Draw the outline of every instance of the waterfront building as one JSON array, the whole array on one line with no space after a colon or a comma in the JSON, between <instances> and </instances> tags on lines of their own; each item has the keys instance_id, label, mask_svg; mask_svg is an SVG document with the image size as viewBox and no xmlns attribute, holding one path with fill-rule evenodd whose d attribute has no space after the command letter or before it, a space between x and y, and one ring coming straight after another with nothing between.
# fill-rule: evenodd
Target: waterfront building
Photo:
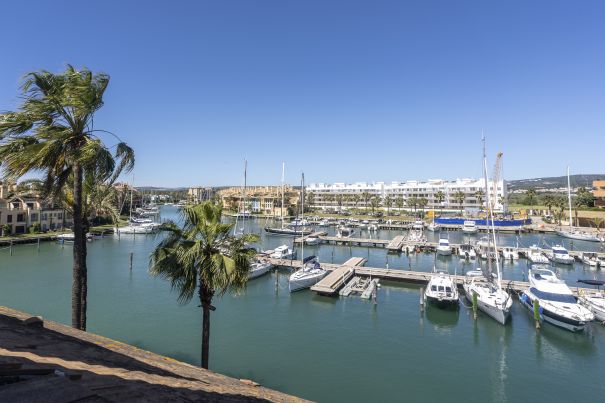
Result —
<instances>
[{"instance_id":1,"label":"waterfront building","mask_svg":"<svg viewBox=\"0 0 605 403\"><path fill-rule=\"evenodd\" d=\"M257 213L278 216L282 214L280 209L281 203L281 186L258 186L256 187L248 187L246 190L246 209L253 213ZM224 207L233 211L239 210L243 202L243 187L230 187L232 188L223 189L218 192L218 194ZM288 216L288 210L295 211L299 198L298 190L296 190L289 185L284 185L284 199L283 214Z\"/></svg>"},{"instance_id":2,"label":"waterfront building","mask_svg":"<svg viewBox=\"0 0 605 403\"><path fill-rule=\"evenodd\" d=\"M212 199L215 193L214 188L209 187L196 186L198 187L190 187L187 192L189 201L196 203L200 203L204 201L207 201Z\"/></svg>"},{"instance_id":3,"label":"waterfront building","mask_svg":"<svg viewBox=\"0 0 605 403\"><path fill-rule=\"evenodd\" d=\"M481 201L478 196L478 192L484 192L485 184L484 179L458 179L454 181L448 181L440 179L434 179L424 182L413 180L402 182L377 182L371 183L359 182L350 184L342 183L327 184L323 183L312 184L307 187L305 191L312 193L313 206L325 209L343 207L341 208L369 207L373 197L378 198L382 205L388 196L392 202L391 209L397 209L397 199L406 209L410 208L408 202L411 198L424 198L428 201L425 209L433 210L438 209L446 211L458 211L462 209L468 212L478 211L484 209L487 198L484 194ZM494 212L502 212L506 209L504 205L507 194L507 188L506 181L500 180L497 184L497 189L494 195L492 182L490 182L489 190L492 197L496 202ZM461 204L457 197L458 191L465 195ZM443 192L443 201L438 200L439 192Z\"/></svg>"},{"instance_id":4,"label":"waterfront building","mask_svg":"<svg viewBox=\"0 0 605 403\"><path fill-rule=\"evenodd\" d=\"M605 180L594 180L592 185L593 185L594 206L596 207L605 208Z\"/></svg>"},{"instance_id":5,"label":"waterfront building","mask_svg":"<svg viewBox=\"0 0 605 403\"><path fill-rule=\"evenodd\" d=\"M51 230L60 230L70 228L73 224L73 218L64 210L45 203L38 198L16 197L8 199L0 199L0 226L9 225L11 234L22 234L27 232L30 227L37 225L40 231L45 232Z\"/></svg>"}]
</instances>

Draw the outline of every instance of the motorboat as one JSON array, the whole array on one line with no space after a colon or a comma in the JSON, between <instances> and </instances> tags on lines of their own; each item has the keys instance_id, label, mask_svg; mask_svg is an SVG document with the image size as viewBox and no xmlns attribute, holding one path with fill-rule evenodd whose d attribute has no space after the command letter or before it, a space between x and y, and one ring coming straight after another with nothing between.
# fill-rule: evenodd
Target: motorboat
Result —
<instances>
[{"instance_id":1,"label":"motorboat","mask_svg":"<svg viewBox=\"0 0 605 403\"><path fill-rule=\"evenodd\" d=\"M270 257L276 259L294 259L296 256L296 252L291 249L286 245L282 245L274 249L273 253L270 254Z\"/></svg>"},{"instance_id":2,"label":"motorboat","mask_svg":"<svg viewBox=\"0 0 605 403\"><path fill-rule=\"evenodd\" d=\"M309 237L305 238L305 244L311 246L320 244L321 241L320 238L316 237Z\"/></svg>"},{"instance_id":3,"label":"motorboat","mask_svg":"<svg viewBox=\"0 0 605 403\"><path fill-rule=\"evenodd\" d=\"M290 275L289 280L289 291L293 292L308 288L314 285L326 276L327 271L321 267L316 256L309 256L303 260L302 267Z\"/></svg>"},{"instance_id":4,"label":"motorboat","mask_svg":"<svg viewBox=\"0 0 605 403\"><path fill-rule=\"evenodd\" d=\"M439 224L434 222L432 222L427 226L427 230L433 232L441 231L440 230L441 228Z\"/></svg>"},{"instance_id":5,"label":"motorboat","mask_svg":"<svg viewBox=\"0 0 605 403\"><path fill-rule=\"evenodd\" d=\"M72 232L68 233L58 234L56 237L57 242L62 243L73 243L75 240L75 234Z\"/></svg>"},{"instance_id":6,"label":"motorboat","mask_svg":"<svg viewBox=\"0 0 605 403\"><path fill-rule=\"evenodd\" d=\"M496 284L487 280L481 270L472 270L466 273L463 285L466 299L471 303L473 303L474 294L476 294L477 304L477 308L501 324L505 324L510 316L513 300L507 292Z\"/></svg>"},{"instance_id":7,"label":"motorboat","mask_svg":"<svg viewBox=\"0 0 605 403\"><path fill-rule=\"evenodd\" d=\"M424 296L426 301L440 308L445 308L452 307L457 308L459 303L459 295L456 283L448 273L444 272L435 272L431 277L428 283Z\"/></svg>"},{"instance_id":8,"label":"motorboat","mask_svg":"<svg viewBox=\"0 0 605 403\"><path fill-rule=\"evenodd\" d=\"M459 256L465 259L472 260L476 259L476 253L474 247L469 243L465 243L467 244L462 244L459 246L458 253Z\"/></svg>"},{"instance_id":9,"label":"motorboat","mask_svg":"<svg viewBox=\"0 0 605 403\"><path fill-rule=\"evenodd\" d=\"M583 289L579 290L578 295L579 295L578 299L580 303L594 314L596 320L602 323L605 323L605 294L600 289L605 283L605 281L597 280L592 280L578 280L578 283L580 283L597 286L597 290L590 291Z\"/></svg>"},{"instance_id":10,"label":"motorboat","mask_svg":"<svg viewBox=\"0 0 605 403\"><path fill-rule=\"evenodd\" d=\"M517 260L519 259L519 255L518 248L509 246L502 248L502 252L503 258L506 261L512 261Z\"/></svg>"},{"instance_id":11,"label":"motorboat","mask_svg":"<svg viewBox=\"0 0 605 403\"><path fill-rule=\"evenodd\" d=\"M448 238L440 238L439 241L438 245L436 249L437 254L444 256L448 256L452 254L452 249Z\"/></svg>"},{"instance_id":12,"label":"motorboat","mask_svg":"<svg viewBox=\"0 0 605 403\"><path fill-rule=\"evenodd\" d=\"M154 232L154 228L152 226L140 225L127 225L129 226L121 227L117 228L117 231L121 234L150 234Z\"/></svg>"},{"instance_id":13,"label":"motorboat","mask_svg":"<svg viewBox=\"0 0 605 403\"><path fill-rule=\"evenodd\" d=\"M250 264L250 267L248 275L248 279L250 280L258 277L265 274L270 271L273 267L273 266L270 262L266 261L257 261Z\"/></svg>"},{"instance_id":14,"label":"motorboat","mask_svg":"<svg viewBox=\"0 0 605 403\"><path fill-rule=\"evenodd\" d=\"M534 264L545 264L549 263L549 262L548 258L544 255L541 249L536 245L531 245L529 249L527 256L531 263Z\"/></svg>"},{"instance_id":15,"label":"motorboat","mask_svg":"<svg viewBox=\"0 0 605 403\"><path fill-rule=\"evenodd\" d=\"M583 264L596 268L600 266L600 263L598 255L596 252L583 252L581 256L581 261L582 259Z\"/></svg>"},{"instance_id":16,"label":"motorboat","mask_svg":"<svg viewBox=\"0 0 605 403\"><path fill-rule=\"evenodd\" d=\"M320 227L328 227L330 224L328 220L324 219L318 222L320 223L316 224Z\"/></svg>"},{"instance_id":17,"label":"motorboat","mask_svg":"<svg viewBox=\"0 0 605 403\"><path fill-rule=\"evenodd\" d=\"M546 257L551 261L557 263L570 265L574 263L574 257L570 256L566 248L561 245L553 245L550 250L546 252Z\"/></svg>"},{"instance_id":18,"label":"motorboat","mask_svg":"<svg viewBox=\"0 0 605 403\"><path fill-rule=\"evenodd\" d=\"M548 269L534 267L528 270L529 286L521 295L520 300L523 305L533 314L534 310L534 301L537 301L539 305L539 320L544 321L573 332L582 331L587 323L593 320L595 316L589 309L579 303L577 299L565 282L559 279L554 272Z\"/></svg>"},{"instance_id":19,"label":"motorboat","mask_svg":"<svg viewBox=\"0 0 605 403\"><path fill-rule=\"evenodd\" d=\"M352 236L355 232L354 228L341 225L337 229L337 237L340 238L348 238Z\"/></svg>"},{"instance_id":20,"label":"motorboat","mask_svg":"<svg viewBox=\"0 0 605 403\"><path fill-rule=\"evenodd\" d=\"M374 223L372 223L368 225L368 231L373 232L379 231L378 230L378 225Z\"/></svg>"},{"instance_id":21,"label":"motorboat","mask_svg":"<svg viewBox=\"0 0 605 403\"><path fill-rule=\"evenodd\" d=\"M419 230L410 230L410 231L408 235L408 241L416 243L423 243L427 241L426 237L424 236L423 231Z\"/></svg>"},{"instance_id":22,"label":"motorboat","mask_svg":"<svg viewBox=\"0 0 605 403\"><path fill-rule=\"evenodd\" d=\"M489 236L485 236L478 241L476 245L477 250L477 254L483 261L488 259L495 260L495 252L489 241Z\"/></svg>"},{"instance_id":23,"label":"motorboat","mask_svg":"<svg viewBox=\"0 0 605 403\"><path fill-rule=\"evenodd\" d=\"M464 220L462 228L462 232L468 234L476 234L478 231L477 225L476 225L475 221L471 220Z\"/></svg>"},{"instance_id":24,"label":"motorboat","mask_svg":"<svg viewBox=\"0 0 605 403\"><path fill-rule=\"evenodd\" d=\"M420 220L417 220L411 225L411 229L414 230L424 230L424 222Z\"/></svg>"},{"instance_id":25,"label":"motorboat","mask_svg":"<svg viewBox=\"0 0 605 403\"><path fill-rule=\"evenodd\" d=\"M313 232L312 229L307 228L303 227L265 227L264 229L267 233L272 234L278 235L299 236L304 236L309 235Z\"/></svg>"}]
</instances>

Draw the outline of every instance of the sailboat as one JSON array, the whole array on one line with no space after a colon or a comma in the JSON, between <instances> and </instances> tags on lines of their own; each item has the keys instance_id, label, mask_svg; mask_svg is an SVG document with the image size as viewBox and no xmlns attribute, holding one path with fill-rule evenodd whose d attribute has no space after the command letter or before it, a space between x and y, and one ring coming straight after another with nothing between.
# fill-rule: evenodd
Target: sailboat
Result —
<instances>
[{"instance_id":1,"label":"sailboat","mask_svg":"<svg viewBox=\"0 0 605 403\"><path fill-rule=\"evenodd\" d=\"M284 200L285 190L284 185L285 167L285 163L282 162L281 192L281 200L280 217L281 227L275 227L275 228L267 226L263 229L269 234L286 235L296 236L298 235L303 236L311 234L312 230L305 227L297 224L298 222L296 219L293 225L292 224L287 227L284 226Z\"/></svg>"},{"instance_id":2,"label":"sailboat","mask_svg":"<svg viewBox=\"0 0 605 403\"><path fill-rule=\"evenodd\" d=\"M567 168L568 194L569 223L569 230L564 230L561 228L555 232L562 237L571 239L578 240L594 242L602 242L605 238L600 238L596 235L585 232L578 229L574 229L573 226L572 216L571 197L570 174L569 165Z\"/></svg>"},{"instance_id":3,"label":"sailboat","mask_svg":"<svg viewBox=\"0 0 605 403\"><path fill-rule=\"evenodd\" d=\"M427 229L432 232L436 232L440 230L440 226L439 224L435 222L435 211L432 211L432 222L428 225Z\"/></svg>"},{"instance_id":4,"label":"sailboat","mask_svg":"<svg viewBox=\"0 0 605 403\"><path fill-rule=\"evenodd\" d=\"M327 270L322 268L316 256L310 256L306 258L304 256L304 242L302 242L301 247L302 267L290 275L289 280L289 288L290 292L294 292L300 290L308 288L314 285L327 275ZM304 218L304 172L302 175L301 198L301 218Z\"/></svg>"},{"instance_id":5,"label":"sailboat","mask_svg":"<svg viewBox=\"0 0 605 403\"><path fill-rule=\"evenodd\" d=\"M236 222L234 228L234 236L239 236L244 234L245 230L245 222L246 218L250 216L250 212L246 210L246 201L247 179L247 159L244 162L244 184L242 190L242 202L239 210L236 216ZM240 218L242 223L240 229L239 224Z\"/></svg>"},{"instance_id":6,"label":"sailboat","mask_svg":"<svg viewBox=\"0 0 605 403\"><path fill-rule=\"evenodd\" d=\"M507 292L501 288L500 258L498 253L494 253L497 276L495 285L491 276L491 259L487 259L488 265L488 270L490 278L486 278L485 274L480 270L474 270L467 272L464 282L463 287L466 297L469 302L473 302L474 295L476 294L477 306L480 310L500 323L505 324L509 317L513 301ZM491 232L494 250L496 252L496 237L493 213L494 206L491 199L488 187L487 162L485 148L485 138L483 138L483 165L485 184L485 191L489 208L489 216L491 223Z\"/></svg>"}]
</instances>

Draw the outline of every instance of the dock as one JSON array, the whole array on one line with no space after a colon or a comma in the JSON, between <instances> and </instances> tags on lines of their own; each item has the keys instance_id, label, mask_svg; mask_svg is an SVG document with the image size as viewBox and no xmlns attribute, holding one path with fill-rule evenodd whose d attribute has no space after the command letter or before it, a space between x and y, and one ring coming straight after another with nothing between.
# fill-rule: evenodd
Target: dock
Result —
<instances>
[{"instance_id":1,"label":"dock","mask_svg":"<svg viewBox=\"0 0 605 403\"><path fill-rule=\"evenodd\" d=\"M337 293L339 289L345 285L350 278L354 276L356 268L361 267L366 262L366 258L356 257L352 257L343 264L336 268L332 268L332 271L325 277L311 288L311 290L323 295L333 295Z\"/></svg>"},{"instance_id":2,"label":"dock","mask_svg":"<svg viewBox=\"0 0 605 403\"><path fill-rule=\"evenodd\" d=\"M399 235L394 238L387 244L386 249L390 251L401 251L402 248L405 240L405 236L403 235Z\"/></svg>"}]
</instances>

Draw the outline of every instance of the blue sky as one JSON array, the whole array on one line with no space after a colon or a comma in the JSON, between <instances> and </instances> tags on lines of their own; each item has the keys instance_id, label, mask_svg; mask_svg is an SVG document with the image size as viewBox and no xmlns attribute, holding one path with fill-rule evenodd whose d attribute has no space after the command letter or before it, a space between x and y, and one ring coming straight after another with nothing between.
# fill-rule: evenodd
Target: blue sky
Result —
<instances>
[{"instance_id":1,"label":"blue sky","mask_svg":"<svg viewBox=\"0 0 605 403\"><path fill-rule=\"evenodd\" d=\"M136 149L136 185L178 186L240 184L244 157L248 160L250 184L276 183L280 180L281 161L286 161L287 181L297 183L303 169L308 182L365 181L471 177L481 176L481 130L486 133L490 166L497 151L504 151L504 172L507 179L563 175L569 163L573 173L604 173L605 127L605 4L601 1L358 1L352 0L260 1L145 1L35 1L5 3L0 31L3 41L0 68L0 111L16 107L19 82L24 73L40 68L60 72L67 62L112 75L105 106L96 119L96 126L116 133Z\"/></svg>"}]
</instances>

